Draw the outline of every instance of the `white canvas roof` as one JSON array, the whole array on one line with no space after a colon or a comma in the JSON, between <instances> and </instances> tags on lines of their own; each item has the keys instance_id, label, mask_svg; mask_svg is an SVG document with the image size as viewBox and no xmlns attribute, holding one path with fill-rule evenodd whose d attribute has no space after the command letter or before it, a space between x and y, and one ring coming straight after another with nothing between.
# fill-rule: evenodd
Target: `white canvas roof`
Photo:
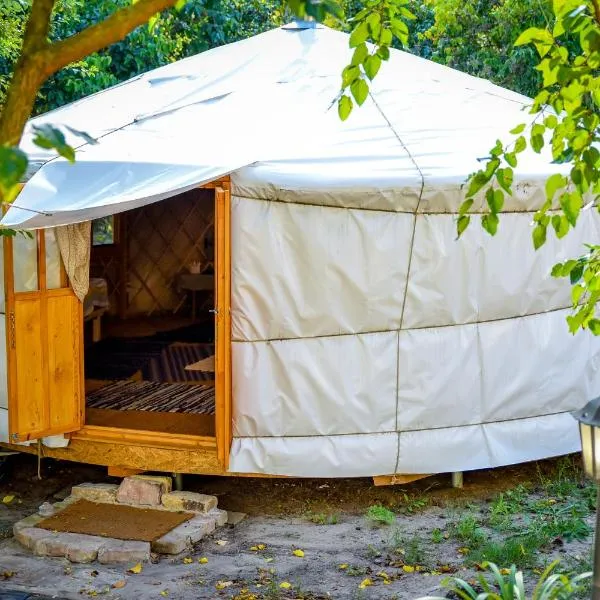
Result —
<instances>
[{"instance_id":1,"label":"white canvas roof","mask_svg":"<svg viewBox=\"0 0 600 600\"><path fill-rule=\"evenodd\" d=\"M322 26L308 29L290 25L162 67L32 120L25 133L21 147L30 155L35 173L2 223L17 228L47 227L104 216L160 200L232 172L234 187L257 197L301 196L302 201L311 202L311 192L325 192L331 204L339 204L339 195L356 196L361 207L414 211L420 197L426 201L418 210L435 212L455 209L461 199L460 186L499 136L528 116L520 113L530 100L490 83L395 49L372 85L372 97L343 124L339 119L335 100L340 88L341 71L351 58L347 35ZM97 145L82 144L81 137L67 140L78 149L75 165L33 145L31 124L67 125L97 138ZM549 172L548 162L535 156L519 169L522 182L540 182ZM533 203L530 185L511 200L518 208Z\"/></svg>"}]
</instances>

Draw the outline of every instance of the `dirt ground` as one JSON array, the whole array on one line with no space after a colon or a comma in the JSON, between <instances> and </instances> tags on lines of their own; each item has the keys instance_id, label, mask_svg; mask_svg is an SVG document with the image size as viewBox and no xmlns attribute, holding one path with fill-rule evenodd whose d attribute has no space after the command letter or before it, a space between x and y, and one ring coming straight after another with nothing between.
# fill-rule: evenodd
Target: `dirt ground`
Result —
<instances>
[{"instance_id":1,"label":"dirt ground","mask_svg":"<svg viewBox=\"0 0 600 600\"><path fill-rule=\"evenodd\" d=\"M576 458L542 462L494 470L466 473L464 489L452 489L449 475L431 477L409 485L375 488L370 479L322 480L186 477L183 488L218 495L220 508L247 513L249 517L236 526L222 528L188 554L172 559L162 557L135 574L128 571L132 566L72 565L63 559L33 558L12 537L12 523L36 511L44 501L57 501L67 496L72 485L86 481L109 481L105 469L44 460L39 481L34 457L25 455L13 457L12 471L0 484L0 590L25 590L64 599L95 597L133 599L168 598L175 599L236 598L240 600L284 599L414 599L432 594L446 596L440 582L451 574L472 580L484 558L494 559L494 552L509 561L522 562L529 580L554 558L561 558L561 571L581 572L589 567L594 490L582 480ZM541 538L536 533L548 529Z\"/></svg>"}]
</instances>

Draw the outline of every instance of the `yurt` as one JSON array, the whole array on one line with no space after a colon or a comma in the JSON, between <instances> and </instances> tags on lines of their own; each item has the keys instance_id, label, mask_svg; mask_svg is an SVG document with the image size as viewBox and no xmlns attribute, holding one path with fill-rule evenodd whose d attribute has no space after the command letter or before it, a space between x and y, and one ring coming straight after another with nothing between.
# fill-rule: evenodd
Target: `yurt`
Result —
<instances>
[{"instance_id":1,"label":"yurt","mask_svg":"<svg viewBox=\"0 0 600 600\"><path fill-rule=\"evenodd\" d=\"M465 194L464 182L498 139L507 139L509 129L528 120L529 99L485 81L394 49L373 83L367 101L342 123L336 109L342 70L352 56L347 35L313 23L292 24L170 64L30 121L21 146L33 159L23 190L1 220L4 226L32 233L4 239L1 325L7 338L0 354L0 441L4 448L106 466L112 474L140 471L316 477L370 476L399 481L422 474L465 471L524 462L573 452L579 448L577 425L569 413L600 393L600 341L587 333L569 334L565 321L570 305L570 284L549 276L553 263L582 253L583 243L600 238L597 212L585 210L575 231L560 242L553 237L536 253L531 244L532 213L545 201L544 181L556 169L547 156L524 155L496 237L490 237L475 223L456 240L456 214ZM32 144L34 127L46 123L62 127L77 152L74 165Z\"/></svg>"}]
</instances>

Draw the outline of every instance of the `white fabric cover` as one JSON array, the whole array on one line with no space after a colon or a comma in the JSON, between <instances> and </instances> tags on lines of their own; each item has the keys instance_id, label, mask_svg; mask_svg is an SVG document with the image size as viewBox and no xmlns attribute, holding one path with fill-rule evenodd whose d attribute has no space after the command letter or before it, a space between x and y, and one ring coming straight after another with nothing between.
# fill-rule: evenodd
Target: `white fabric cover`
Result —
<instances>
[{"instance_id":1,"label":"white fabric cover","mask_svg":"<svg viewBox=\"0 0 600 600\"><path fill-rule=\"evenodd\" d=\"M577 427L569 412L600 393L600 341L587 333L568 334L569 284L548 275L553 263L583 251L583 242L598 239L600 220L594 211L585 211L576 230L560 242L551 235L545 247L535 254L531 244L531 214L545 201L544 181L555 170L546 154L520 157L513 196L507 197L499 235L492 239L475 223L458 243L455 239L455 215L464 197L463 183L498 137L527 119L528 99L478 79L393 49L373 84L369 99L342 124L335 108L341 69L351 57L347 35L324 28L302 29L288 26L172 64L34 120L72 126L100 139L96 146L82 145L73 166L32 145L30 130L22 142L38 169L2 222L24 228L53 226L105 216L166 198L230 172L232 180L232 282L234 434L230 471L302 476L356 476L465 470L516 463L572 452L578 448Z\"/></svg>"}]
</instances>

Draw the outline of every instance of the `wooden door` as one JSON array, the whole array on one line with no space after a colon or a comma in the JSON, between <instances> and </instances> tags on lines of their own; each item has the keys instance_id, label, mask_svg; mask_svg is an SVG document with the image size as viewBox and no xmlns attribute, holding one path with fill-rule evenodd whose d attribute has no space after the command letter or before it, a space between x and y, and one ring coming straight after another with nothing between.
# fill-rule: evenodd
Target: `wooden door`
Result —
<instances>
[{"instance_id":1,"label":"wooden door","mask_svg":"<svg viewBox=\"0 0 600 600\"><path fill-rule=\"evenodd\" d=\"M9 428L11 441L18 442L41 438L45 436L70 432L80 429L84 423L83 336L82 305L69 286L52 231L38 230L30 239L20 234L14 238L4 238L4 271L6 300Z\"/></svg>"},{"instance_id":2,"label":"wooden door","mask_svg":"<svg viewBox=\"0 0 600 600\"><path fill-rule=\"evenodd\" d=\"M215 416L217 452L219 461L224 470L228 471L232 434L231 379L231 316L230 312L231 296L230 207L231 203L229 181L219 184L215 189L215 238L216 242L215 281L216 290L215 363Z\"/></svg>"}]
</instances>

